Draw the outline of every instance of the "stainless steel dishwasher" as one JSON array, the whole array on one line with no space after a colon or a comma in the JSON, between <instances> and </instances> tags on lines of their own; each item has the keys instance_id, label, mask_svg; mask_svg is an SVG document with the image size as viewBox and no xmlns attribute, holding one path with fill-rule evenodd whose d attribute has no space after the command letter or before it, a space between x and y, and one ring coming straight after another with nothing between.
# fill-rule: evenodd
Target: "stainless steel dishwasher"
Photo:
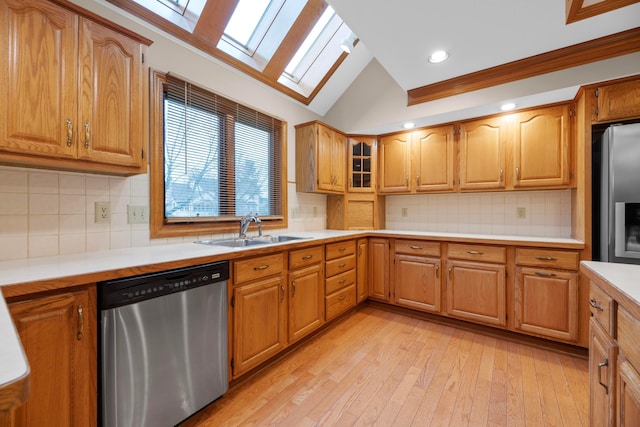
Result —
<instances>
[{"instance_id":1,"label":"stainless steel dishwasher","mask_svg":"<svg viewBox=\"0 0 640 427\"><path fill-rule=\"evenodd\" d=\"M229 275L229 262L216 263L108 281L99 283L100 361L100 423L104 426L136 427L149 426L172 426L185 419L225 393L228 387L227 362L227 282Z\"/></svg>"}]
</instances>

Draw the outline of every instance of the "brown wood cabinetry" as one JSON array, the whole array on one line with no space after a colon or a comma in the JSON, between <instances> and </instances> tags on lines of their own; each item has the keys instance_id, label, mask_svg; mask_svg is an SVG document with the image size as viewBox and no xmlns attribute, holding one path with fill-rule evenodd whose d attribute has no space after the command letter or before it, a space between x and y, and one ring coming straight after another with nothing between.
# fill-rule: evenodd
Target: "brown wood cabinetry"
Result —
<instances>
[{"instance_id":1,"label":"brown wood cabinetry","mask_svg":"<svg viewBox=\"0 0 640 427\"><path fill-rule=\"evenodd\" d=\"M640 117L640 79L631 80L599 86L595 89L596 103L593 111L592 120L596 122L605 122L623 119L630 119Z\"/></svg>"},{"instance_id":2,"label":"brown wood cabinetry","mask_svg":"<svg viewBox=\"0 0 640 427\"><path fill-rule=\"evenodd\" d=\"M514 298L514 326L516 330L541 336L572 342L577 341L579 329L578 322L579 307L578 300L578 270L579 253L574 251L555 251L536 249L516 248L516 274Z\"/></svg>"},{"instance_id":3,"label":"brown wood cabinetry","mask_svg":"<svg viewBox=\"0 0 640 427\"><path fill-rule=\"evenodd\" d=\"M284 274L284 253L233 262L233 275L234 279L232 293L233 323L232 346L233 350L232 371L235 378L255 367L284 349L287 344L287 324L288 296Z\"/></svg>"},{"instance_id":4,"label":"brown wood cabinetry","mask_svg":"<svg viewBox=\"0 0 640 427\"><path fill-rule=\"evenodd\" d=\"M331 320L356 305L357 298L356 291L356 276L357 272L356 241L352 240L350 241L340 242L326 245L325 256L326 259L325 266L326 321Z\"/></svg>"},{"instance_id":5,"label":"brown wood cabinetry","mask_svg":"<svg viewBox=\"0 0 640 427\"><path fill-rule=\"evenodd\" d=\"M369 296L370 298L386 302L390 300L389 263L390 245L388 239L382 238L369 238Z\"/></svg>"},{"instance_id":6,"label":"brown wood cabinetry","mask_svg":"<svg viewBox=\"0 0 640 427\"><path fill-rule=\"evenodd\" d=\"M544 187L563 186L569 183L570 128L569 124L570 108L567 104L553 107L532 110L520 113L516 116L514 148L514 187Z\"/></svg>"},{"instance_id":7,"label":"brown wood cabinetry","mask_svg":"<svg viewBox=\"0 0 640 427\"><path fill-rule=\"evenodd\" d=\"M379 172L379 193L396 193L450 191L454 191L455 167L454 129L451 125L431 128L422 129L412 132L390 135L380 138L379 147Z\"/></svg>"},{"instance_id":8,"label":"brown wood cabinetry","mask_svg":"<svg viewBox=\"0 0 640 427\"><path fill-rule=\"evenodd\" d=\"M620 426L636 426L640 425L640 374L638 370L640 367L640 319L619 305L617 308L617 340L619 347L617 378L617 421Z\"/></svg>"},{"instance_id":9,"label":"brown wood cabinetry","mask_svg":"<svg viewBox=\"0 0 640 427\"><path fill-rule=\"evenodd\" d=\"M451 316L457 317L472 321L501 327L506 326L506 248L480 245L448 244L447 275L447 313Z\"/></svg>"},{"instance_id":10,"label":"brown wood cabinetry","mask_svg":"<svg viewBox=\"0 0 640 427\"><path fill-rule=\"evenodd\" d=\"M296 188L298 192L309 192L333 194L346 192L346 166L347 140L345 135L319 122L315 121L295 126L296 132Z\"/></svg>"},{"instance_id":11,"label":"brown wood cabinetry","mask_svg":"<svg viewBox=\"0 0 640 427\"><path fill-rule=\"evenodd\" d=\"M25 404L0 417L3 425L21 426L62 425L88 426L97 424L97 329L96 296L95 285L76 290L67 291L17 302L8 301L8 307L19 335L30 366L30 396Z\"/></svg>"},{"instance_id":12,"label":"brown wood cabinetry","mask_svg":"<svg viewBox=\"0 0 640 427\"><path fill-rule=\"evenodd\" d=\"M323 246L318 246L290 252L289 257L289 308L288 312L289 324L289 343L295 342L321 326L324 322L324 294L322 265L323 257Z\"/></svg>"},{"instance_id":13,"label":"brown wood cabinetry","mask_svg":"<svg viewBox=\"0 0 640 427\"><path fill-rule=\"evenodd\" d=\"M132 38L53 3L42 0L2 0L0 18L0 83L0 163L119 174L132 174L145 172L147 167L142 153L147 150L146 87L143 57L148 41Z\"/></svg>"},{"instance_id":14,"label":"brown wood cabinetry","mask_svg":"<svg viewBox=\"0 0 640 427\"><path fill-rule=\"evenodd\" d=\"M368 271L368 239L365 238L357 240L356 270L356 279L357 303L363 302L368 297L368 278L369 280Z\"/></svg>"},{"instance_id":15,"label":"brown wood cabinetry","mask_svg":"<svg viewBox=\"0 0 640 427\"><path fill-rule=\"evenodd\" d=\"M590 340L589 344L590 354L589 366L590 380L590 401L591 425L595 426L610 427L615 426L615 378L614 374L617 361L617 356L618 348L615 342L596 320L592 318L590 321Z\"/></svg>"},{"instance_id":16,"label":"brown wood cabinetry","mask_svg":"<svg viewBox=\"0 0 640 427\"><path fill-rule=\"evenodd\" d=\"M441 306L440 243L408 240L396 240L394 247L394 277L393 290L394 300L396 304L420 310L439 313L441 310Z\"/></svg>"},{"instance_id":17,"label":"brown wood cabinetry","mask_svg":"<svg viewBox=\"0 0 640 427\"><path fill-rule=\"evenodd\" d=\"M342 195L327 195L327 229L356 230L370 230L384 228L385 214L385 202L384 197L379 197L372 193L349 193Z\"/></svg>"},{"instance_id":18,"label":"brown wood cabinetry","mask_svg":"<svg viewBox=\"0 0 640 427\"><path fill-rule=\"evenodd\" d=\"M493 190L506 188L506 148L509 141L509 127L503 115L502 117L489 118L473 121L463 122L460 127L460 170L459 177L461 190Z\"/></svg>"},{"instance_id":19,"label":"brown wood cabinetry","mask_svg":"<svg viewBox=\"0 0 640 427\"><path fill-rule=\"evenodd\" d=\"M349 136L349 158L348 162L349 178L349 192L357 192L372 193L375 191L377 175L377 155L376 138L372 136Z\"/></svg>"}]
</instances>

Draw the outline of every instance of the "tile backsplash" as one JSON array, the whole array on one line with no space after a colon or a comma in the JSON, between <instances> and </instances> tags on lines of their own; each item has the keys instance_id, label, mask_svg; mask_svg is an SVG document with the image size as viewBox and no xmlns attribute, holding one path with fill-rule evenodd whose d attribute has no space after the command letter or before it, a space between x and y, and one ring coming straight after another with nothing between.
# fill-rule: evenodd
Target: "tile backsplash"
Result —
<instances>
[{"instance_id":1,"label":"tile backsplash","mask_svg":"<svg viewBox=\"0 0 640 427\"><path fill-rule=\"evenodd\" d=\"M194 236L166 239L149 239L149 224L127 224L127 205L149 206L149 184L148 175L121 177L0 166L0 260L18 259L191 241L232 236ZM387 229L557 237L571 237L571 207L570 190L492 193L386 196L386 225ZM295 193L295 183L289 181L288 191L289 232L321 230L326 228L326 195ZM94 202L111 202L111 222L107 224L95 223ZM524 218L517 218L518 208L524 208ZM284 230L274 230L273 234Z\"/></svg>"},{"instance_id":2,"label":"tile backsplash","mask_svg":"<svg viewBox=\"0 0 640 427\"><path fill-rule=\"evenodd\" d=\"M386 228L391 229L461 233L511 235L562 238L571 238L571 190L549 190L545 191L519 191L484 193L463 193L386 196Z\"/></svg>"},{"instance_id":3,"label":"tile backsplash","mask_svg":"<svg viewBox=\"0 0 640 427\"><path fill-rule=\"evenodd\" d=\"M127 205L149 206L149 180L147 174L128 177L122 177L0 166L0 261L132 247L216 238L221 236L190 236L182 238L149 239L149 224L127 224ZM295 183L289 183L289 231L304 231L324 229L326 221L326 196L310 194L295 194ZM111 202L111 222L106 224L95 222L95 202Z\"/></svg>"}]
</instances>

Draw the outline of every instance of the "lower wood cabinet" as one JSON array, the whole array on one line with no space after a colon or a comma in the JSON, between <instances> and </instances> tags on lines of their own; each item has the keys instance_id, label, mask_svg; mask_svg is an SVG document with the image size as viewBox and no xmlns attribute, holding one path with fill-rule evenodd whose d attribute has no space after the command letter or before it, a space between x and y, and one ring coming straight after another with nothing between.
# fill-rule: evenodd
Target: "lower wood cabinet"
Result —
<instances>
[{"instance_id":1,"label":"lower wood cabinet","mask_svg":"<svg viewBox=\"0 0 640 427\"><path fill-rule=\"evenodd\" d=\"M600 326L596 320L592 318L590 321L589 364L590 391L590 404L591 426L611 427L615 426L615 412L616 378L614 374L617 361L618 348L615 342L604 329Z\"/></svg>"},{"instance_id":2,"label":"lower wood cabinet","mask_svg":"<svg viewBox=\"0 0 640 427\"><path fill-rule=\"evenodd\" d=\"M505 265L462 261L450 260L447 263L447 313L451 316L486 324L497 326L506 326L506 308Z\"/></svg>"},{"instance_id":3,"label":"lower wood cabinet","mask_svg":"<svg viewBox=\"0 0 640 427\"><path fill-rule=\"evenodd\" d=\"M623 427L635 427L640 426L640 375L629 361L624 358L620 358L618 362L618 410L617 412L619 425Z\"/></svg>"},{"instance_id":4,"label":"lower wood cabinet","mask_svg":"<svg viewBox=\"0 0 640 427\"><path fill-rule=\"evenodd\" d=\"M290 343L296 341L317 329L324 323L325 316L324 303L324 277L321 264L323 248L319 246L317 247L293 251L289 255L289 262L290 268L288 286L289 284L288 338ZM290 269L295 266L299 268Z\"/></svg>"},{"instance_id":5,"label":"lower wood cabinet","mask_svg":"<svg viewBox=\"0 0 640 427\"><path fill-rule=\"evenodd\" d=\"M326 320L331 320L356 305L357 297L356 282L357 284L357 245L355 240L326 244L325 257L326 261L325 266L325 290Z\"/></svg>"},{"instance_id":6,"label":"lower wood cabinet","mask_svg":"<svg viewBox=\"0 0 640 427\"><path fill-rule=\"evenodd\" d=\"M278 276L260 280L251 284L235 287L233 291L233 359L232 366L233 376L236 377L265 361L285 348L287 344L287 295L284 276Z\"/></svg>"},{"instance_id":7,"label":"lower wood cabinet","mask_svg":"<svg viewBox=\"0 0 640 427\"><path fill-rule=\"evenodd\" d=\"M368 239L364 238L365 239L358 239L357 243L356 266L356 292L357 296L356 299L357 303L363 302L368 297L368 281L369 277L368 272Z\"/></svg>"},{"instance_id":8,"label":"lower wood cabinet","mask_svg":"<svg viewBox=\"0 0 640 427\"><path fill-rule=\"evenodd\" d=\"M524 267L517 267L516 276L514 302L515 316L514 323L517 330L547 337L573 342L578 339L578 273L572 272Z\"/></svg>"},{"instance_id":9,"label":"lower wood cabinet","mask_svg":"<svg viewBox=\"0 0 640 427\"><path fill-rule=\"evenodd\" d=\"M97 424L97 332L96 292L95 286L91 286L71 291L67 291L17 302L8 301L8 307L19 335L30 366L30 396L25 404L8 413L0 414L0 426L44 426L53 424L63 426L89 426Z\"/></svg>"},{"instance_id":10,"label":"lower wood cabinet","mask_svg":"<svg viewBox=\"0 0 640 427\"><path fill-rule=\"evenodd\" d=\"M399 305L425 311L437 313L441 311L441 304L442 298L441 294L440 255L440 242L428 242L404 239L395 241L394 248L394 271L393 290L394 302Z\"/></svg>"},{"instance_id":11,"label":"lower wood cabinet","mask_svg":"<svg viewBox=\"0 0 640 427\"><path fill-rule=\"evenodd\" d=\"M389 240L382 238L369 238L369 297L381 301L390 301L389 265L389 252L390 254Z\"/></svg>"}]
</instances>

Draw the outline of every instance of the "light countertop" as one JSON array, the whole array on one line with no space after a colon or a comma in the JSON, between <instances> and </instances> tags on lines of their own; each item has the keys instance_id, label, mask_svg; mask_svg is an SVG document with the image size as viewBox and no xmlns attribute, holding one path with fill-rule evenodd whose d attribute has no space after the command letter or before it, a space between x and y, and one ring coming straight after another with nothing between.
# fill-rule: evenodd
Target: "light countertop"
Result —
<instances>
[{"instance_id":1,"label":"light countertop","mask_svg":"<svg viewBox=\"0 0 640 427\"><path fill-rule=\"evenodd\" d=\"M59 280L75 276L86 276L100 273L193 259L203 259L214 256L220 257L229 254L234 258L239 256L238 252L246 251L257 247L241 248L231 248L191 243L181 243L102 251L0 262L0 287ZM498 243L502 242L516 244L558 245L578 249L584 246L583 242L574 239L512 236L505 236L453 233L417 232L388 230L358 231L322 230L311 232L292 232L283 234L308 238L303 242L346 237L387 236L426 238L484 243ZM29 368L4 299L0 295L0 391L2 386L28 374ZM302 242L298 240L293 242L273 244L261 247L276 248Z\"/></svg>"},{"instance_id":2,"label":"light countertop","mask_svg":"<svg viewBox=\"0 0 640 427\"><path fill-rule=\"evenodd\" d=\"M640 265L601 262L593 261L581 261L581 270L589 276L594 276L605 282L631 301L640 304Z\"/></svg>"}]
</instances>

